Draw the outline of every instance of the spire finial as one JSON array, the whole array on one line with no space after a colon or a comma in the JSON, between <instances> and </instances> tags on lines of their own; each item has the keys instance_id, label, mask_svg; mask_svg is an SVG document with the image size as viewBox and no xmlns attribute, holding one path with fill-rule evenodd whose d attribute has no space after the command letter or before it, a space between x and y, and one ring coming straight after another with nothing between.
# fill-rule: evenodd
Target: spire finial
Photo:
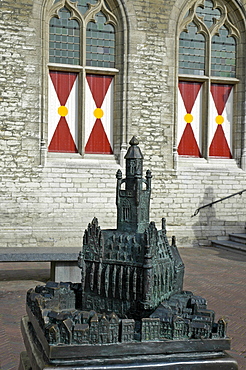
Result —
<instances>
[{"instance_id":1,"label":"spire finial","mask_svg":"<svg viewBox=\"0 0 246 370\"><path fill-rule=\"evenodd\" d=\"M129 143L131 146L136 145L140 144L139 143L139 142L136 136L133 136Z\"/></svg>"},{"instance_id":2,"label":"spire finial","mask_svg":"<svg viewBox=\"0 0 246 370\"><path fill-rule=\"evenodd\" d=\"M127 152L125 156L125 159L143 159L143 156L139 147L138 146L139 142L135 135L133 136L129 143L130 145Z\"/></svg>"}]
</instances>

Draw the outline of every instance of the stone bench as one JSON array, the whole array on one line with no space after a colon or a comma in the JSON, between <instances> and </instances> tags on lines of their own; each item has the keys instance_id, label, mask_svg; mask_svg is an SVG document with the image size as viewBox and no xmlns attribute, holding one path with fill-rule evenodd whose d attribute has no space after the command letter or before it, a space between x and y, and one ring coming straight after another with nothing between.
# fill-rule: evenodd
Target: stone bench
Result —
<instances>
[{"instance_id":1,"label":"stone bench","mask_svg":"<svg viewBox=\"0 0 246 370\"><path fill-rule=\"evenodd\" d=\"M61 281L66 282L70 281L75 283L81 281L81 271L78 267L78 262L79 248L70 247L54 248L36 247L38 248L12 247L7 247L5 248L0 248L0 262L50 262L51 264L50 277L52 281Z\"/></svg>"}]
</instances>

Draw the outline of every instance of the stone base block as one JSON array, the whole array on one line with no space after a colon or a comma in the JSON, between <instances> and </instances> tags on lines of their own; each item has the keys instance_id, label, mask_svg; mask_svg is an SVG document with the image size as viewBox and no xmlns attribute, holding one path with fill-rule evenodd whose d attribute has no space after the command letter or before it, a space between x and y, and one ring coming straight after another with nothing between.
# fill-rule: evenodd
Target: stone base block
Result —
<instances>
[{"instance_id":1,"label":"stone base block","mask_svg":"<svg viewBox=\"0 0 246 370\"><path fill-rule=\"evenodd\" d=\"M109 345L101 345L101 354L99 357L95 346L91 345L90 353L85 353L83 359L80 355L76 360L72 352L70 359L64 352L64 359L61 350L61 355L57 358L50 361L45 354L41 344L36 336L32 326L27 317L22 320L22 332L27 352L21 354L19 370L75 370L123 370L127 369L132 370L159 370L163 369L172 370L197 370L201 369L208 370L238 370L237 362L224 351L214 349L209 352L206 348L206 343L204 343L205 349L199 352L194 351L192 343L190 343L191 347L187 352L187 341L183 341L184 347L184 351L182 351L182 343L174 343L174 353L165 353L165 343L163 343L163 353L153 354L148 354L148 344L144 344L146 347L146 353L137 354L120 356L115 355L116 351L112 353ZM128 343L128 352L131 345ZM194 348L198 348L195 344ZM94 352L94 355L89 354Z\"/></svg>"},{"instance_id":2,"label":"stone base block","mask_svg":"<svg viewBox=\"0 0 246 370\"><path fill-rule=\"evenodd\" d=\"M57 261L52 261L51 264L51 281L60 282L67 282L80 283L81 281L81 271L78 267L78 263L76 260L75 262L71 261L61 261L63 262Z\"/></svg>"},{"instance_id":3,"label":"stone base block","mask_svg":"<svg viewBox=\"0 0 246 370\"><path fill-rule=\"evenodd\" d=\"M31 364L29 358L27 354L27 352L23 351L22 353L21 351L20 357L20 361L18 370L32 370Z\"/></svg>"}]
</instances>

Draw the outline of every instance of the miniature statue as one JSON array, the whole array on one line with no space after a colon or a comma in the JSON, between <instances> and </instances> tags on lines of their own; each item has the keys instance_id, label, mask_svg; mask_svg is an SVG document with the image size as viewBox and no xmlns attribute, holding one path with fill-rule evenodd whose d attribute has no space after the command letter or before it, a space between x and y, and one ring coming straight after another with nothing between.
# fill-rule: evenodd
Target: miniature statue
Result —
<instances>
[{"instance_id":1,"label":"miniature statue","mask_svg":"<svg viewBox=\"0 0 246 370\"><path fill-rule=\"evenodd\" d=\"M45 286L39 286L27 292L27 309L29 325L36 329L36 341L39 342L50 364L74 364L84 366L92 364L110 364L111 357L117 368L124 369L128 360L122 360L122 356L127 359L131 355L135 367L138 368L134 360L143 364L147 355L148 359L145 369L149 369L148 360L157 361L156 355L163 364L167 361L167 353L179 353L183 351L183 356L190 365L181 368L193 369L187 354L208 351L209 360L200 355L200 364L211 361L215 370L217 362L211 359L216 351L225 358L224 350L230 348L226 333L227 322L221 318L217 324L214 320L214 312L207 309L207 303L205 299L183 289L184 265L177 249L175 236L170 245L166 235L166 222L163 217L161 230L157 230L154 222L149 222L149 215L152 173L148 170L143 179L143 156L138 145L138 140L133 137L126 155L126 178L122 179L121 170L117 171L116 203L117 209L117 229L102 230L95 217L84 232L82 249L78 258L78 265L81 270L81 284L48 282ZM236 362L227 358L222 369L237 369ZM28 337L28 329L22 329ZM126 363L121 368L120 363Z\"/></svg>"}]
</instances>

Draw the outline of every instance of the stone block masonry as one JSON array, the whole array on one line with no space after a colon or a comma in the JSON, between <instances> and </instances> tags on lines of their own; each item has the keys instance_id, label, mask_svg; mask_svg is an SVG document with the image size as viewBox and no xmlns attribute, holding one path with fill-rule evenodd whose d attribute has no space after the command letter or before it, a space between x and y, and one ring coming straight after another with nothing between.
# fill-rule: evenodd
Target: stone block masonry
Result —
<instances>
[{"instance_id":1,"label":"stone block masonry","mask_svg":"<svg viewBox=\"0 0 246 370\"><path fill-rule=\"evenodd\" d=\"M83 168L81 164L71 170L65 171L62 165L47 165L38 179L15 181L2 177L1 188L1 247L16 246L31 246L64 247L69 246L80 247L84 230L93 217L97 216L102 227L106 228L116 224L116 217L115 194L116 182L115 173L119 167L114 160L107 162L107 167L98 169L91 160L90 168ZM210 240L219 236L225 237L230 232L239 232L243 230L245 225L245 195L235 197L203 210L195 217L191 218L195 210L200 206L243 189L245 182L245 172L235 167L229 174L227 169L218 171L216 176L211 168L199 172L194 169L190 169L161 173L155 170L155 166L150 161L149 166L153 171L153 185L150 218L160 222L162 217L167 217L167 233L169 237L176 234L178 246L203 245L209 245ZM235 178L234 184L230 184Z\"/></svg>"},{"instance_id":2,"label":"stone block masonry","mask_svg":"<svg viewBox=\"0 0 246 370\"><path fill-rule=\"evenodd\" d=\"M79 155L50 155L44 147L47 160L41 161L41 147L42 129L47 133L47 121L41 117L47 117L47 106L42 87L48 73L47 65L43 63L43 56L47 51L48 46L44 44L42 29L43 6L49 2L39 0L1 0L0 5L0 105L1 109L0 132L0 214L1 235L0 247L52 247L81 246L83 232L94 216L98 217L101 227L106 228L116 225L116 208L115 203L116 171L121 167L113 157L99 156L83 158ZM124 5L127 26L126 41L128 48L125 58L126 65L124 78L127 82L125 94L117 92L118 97L115 116L122 126L115 128L115 135L123 146L136 134L145 159L145 170L150 169L153 173L152 199L150 213L151 219L161 222L162 216L167 218L167 236L177 235L177 246L209 245L211 239L219 236L226 238L228 232L243 232L245 225L246 195L238 196L201 211L196 217L190 217L198 207L245 188L246 173L239 168L234 160L178 159L177 169L174 162L173 149L175 145L176 115L177 59L176 33L178 17L184 4L181 0L174 1L152 0L119 0L120 6ZM124 127L123 113L119 108L119 96L124 96L126 122Z\"/></svg>"}]
</instances>

